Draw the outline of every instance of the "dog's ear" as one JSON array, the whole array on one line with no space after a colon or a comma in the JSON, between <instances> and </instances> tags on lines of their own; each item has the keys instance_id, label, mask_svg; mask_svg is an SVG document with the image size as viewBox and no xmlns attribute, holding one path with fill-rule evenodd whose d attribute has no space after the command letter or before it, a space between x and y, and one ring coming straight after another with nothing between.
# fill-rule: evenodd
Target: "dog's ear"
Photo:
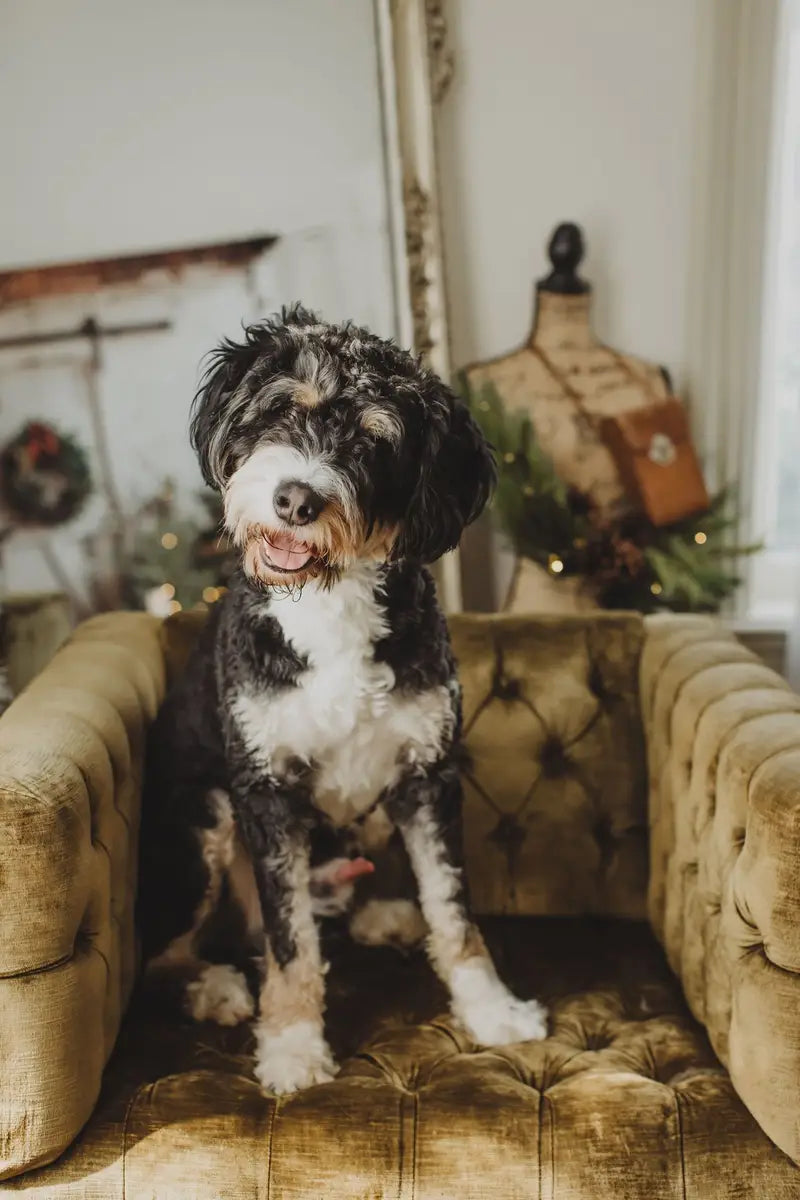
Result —
<instances>
[{"instance_id":1,"label":"dog's ear","mask_svg":"<svg viewBox=\"0 0 800 1200\"><path fill-rule=\"evenodd\" d=\"M209 486L220 489L224 487L232 458L232 436L240 410L245 409L251 398L245 393L235 396L241 384L258 360L260 375L267 377L296 354L296 335L291 331L320 322L317 315L297 304L281 309L280 314L268 320L246 327L241 343L226 338L208 357L208 364L193 402L190 417L190 439L198 458L204 479Z\"/></svg>"},{"instance_id":2,"label":"dog's ear","mask_svg":"<svg viewBox=\"0 0 800 1200\"><path fill-rule=\"evenodd\" d=\"M192 403L190 418L190 440L198 459L203 477L208 486L220 489L224 486L226 474L226 455L222 440L226 426L225 409L233 394L258 355L254 347L250 356L245 353L246 346L226 339L208 356L208 364Z\"/></svg>"},{"instance_id":3,"label":"dog's ear","mask_svg":"<svg viewBox=\"0 0 800 1200\"><path fill-rule=\"evenodd\" d=\"M408 557L430 564L457 545L464 528L478 517L488 502L497 478L492 450L464 402L436 377L428 375L422 390L425 426L419 474L395 549L395 558Z\"/></svg>"}]
</instances>

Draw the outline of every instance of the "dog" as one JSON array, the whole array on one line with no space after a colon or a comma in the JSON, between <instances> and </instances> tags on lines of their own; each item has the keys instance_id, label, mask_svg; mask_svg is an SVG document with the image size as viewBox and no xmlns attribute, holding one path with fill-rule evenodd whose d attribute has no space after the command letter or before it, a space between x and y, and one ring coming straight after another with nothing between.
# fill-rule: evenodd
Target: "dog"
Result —
<instances>
[{"instance_id":1,"label":"dog","mask_svg":"<svg viewBox=\"0 0 800 1200\"><path fill-rule=\"evenodd\" d=\"M256 1022L256 1076L266 1092L289 1093L330 1079L336 1070L324 1033L324 972L316 916L347 905L355 876L370 869L370 860L346 855L313 863L314 840L345 832L352 848L398 829L416 880L430 963L449 990L453 1016L478 1044L489 1046L545 1037L546 1011L535 1001L518 1000L502 983L468 907L462 855L459 761L460 690L445 622L427 566L458 544L462 531L488 503L495 477L493 454L465 405L411 354L353 324L331 325L299 306L245 329L242 342L224 341L214 353L192 407L191 436L206 482L223 493L225 526L241 557L241 569L214 607L184 674L167 696L151 731L142 837L142 928L146 955L156 964L195 963L185 999L193 1016L232 1024L254 1015L246 980L234 967L197 962L198 935L226 889L233 895L264 958Z\"/></svg>"}]
</instances>

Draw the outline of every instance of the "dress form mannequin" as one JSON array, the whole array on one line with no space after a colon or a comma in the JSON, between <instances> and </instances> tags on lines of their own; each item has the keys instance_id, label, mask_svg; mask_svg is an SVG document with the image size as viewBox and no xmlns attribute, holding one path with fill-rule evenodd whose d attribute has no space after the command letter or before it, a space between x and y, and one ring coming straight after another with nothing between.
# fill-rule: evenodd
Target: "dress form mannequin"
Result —
<instances>
[{"instance_id":1,"label":"dress form mannequin","mask_svg":"<svg viewBox=\"0 0 800 1200\"><path fill-rule=\"evenodd\" d=\"M576 272L584 252L581 232L576 225L562 224L554 231L548 249L553 271L537 283L534 322L529 338L520 348L498 358L469 366L465 373L473 396L487 382L494 385L507 408L528 410L540 445L552 460L560 476L606 510L614 509L623 499L623 489L610 454L602 442L591 419L645 406L670 395L667 373L658 366L613 350L597 340L591 325L591 288Z\"/></svg>"},{"instance_id":2,"label":"dress form mannequin","mask_svg":"<svg viewBox=\"0 0 800 1200\"><path fill-rule=\"evenodd\" d=\"M591 325L591 286L577 274L584 250L581 231L575 224L562 224L555 230L548 247L552 271L537 283L533 326L527 340L520 348L498 358L470 365L465 372L471 395L478 396L483 385L492 384L508 409L528 411L539 443L564 481L590 497L601 510L611 512L625 504L624 492L613 459L600 438L594 418L640 408L669 396L671 389L665 369L610 348L597 340ZM526 559L515 563L511 586L503 606L510 611L570 610L591 607L593 599L576 579L552 580L544 570Z\"/></svg>"}]
</instances>

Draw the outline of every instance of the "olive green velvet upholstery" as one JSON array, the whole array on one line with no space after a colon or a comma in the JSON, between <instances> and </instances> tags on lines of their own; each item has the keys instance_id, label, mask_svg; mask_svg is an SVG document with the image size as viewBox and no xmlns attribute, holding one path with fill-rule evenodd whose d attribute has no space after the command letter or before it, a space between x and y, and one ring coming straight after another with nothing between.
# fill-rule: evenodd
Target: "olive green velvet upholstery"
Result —
<instances>
[{"instance_id":1,"label":"olive green velvet upholstery","mask_svg":"<svg viewBox=\"0 0 800 1200\"><path fill-rule=\"evenodd\" d=\"M456 618L450 624L463 687L465 739L472 761L465 773L465 851L474 906L478 912L571 915L594 913L630 917L646 916L647 856L646 776L637 677L643 630L641 619L630 615L600 614L590 620L472 616Z\"/></svg>"},{"instance_id":2,"label":"olive green velvet upholstery","mask_svg":"<svg viewBox=\"0 0 800 1200\"><path fill-rule=\"evenodd\" d=\"M462 673L470 764L466 774L465 833L470 882L499 970L522 995L536 995L551 1006L551 1034L545 1041L481 1052L454 1025L424 955L353 947L336 926L327 930L329 1035L342 1068L335 1081L280 1102L262 1095L251 1074L249 1030L192 1025L136 986L133 917L136 831L144 733L166 685L185 657L196 624L120 614L87 622L0 720L0 1179L0 1194L135 1200L435 1198L532 1200L800 1198L795 1131L800 1109L793 945L800 945L800 887L791 871L800 804L799 699L711 622L599 615L542 619L462 617L451 622ZM666 945L673 974L642 916L647 906L648 762L652 833L649 910L654 929Z\"/></svg>"},{"instance_id":3,"label":"olive green velvet upholstery","mask_svg":"<svg viewBox=\"0 0 800 1200\"><path fill-rule=\"evenodd\" d=\"M521 992L541 994L552 1007L552 1035L544 1042L479 1052L447 1018L445 998L421 954L406 959L391 950L351 948L334 935L326 948L330 957L328 1027L342 1070L335 1082L277 1102L262 1095L251 1074L248 1028L195 1027L149 1007L147 995L137 996L109 1068L97 1110L83 1133L58 1162L0 1185L0 1195L67 1200L496 1200L784 1200L800 1195L799 1171L767 1138L742 1104L697 1024L688 1016L677 985L644 923L600 919L484 918L482 925L502 972Z\"/></svg>"},{"instance_id":4,"label":"olive green velvet upholstery","mask_svg":"<svg viewBox=\"0 0 800 1200\"><path fill-rule=\"evenodd\" d=\"M652 619L641 665L643 712L649 750L651 834L650 917L695 1016L706 1025L715 1051L730 1070L735 1087L765 1130L794 1160L800 1161L800 738L800 697L713 621L704 618Z\"/></svg>"},{"instance_id":5,"label":"olive green velvet upholstery","mask_svg":"<svg viewBox=\"0 0 800 1200\"><path fill-rule=\"evenodd\" d=\"M134 980L136 959L133 913L136 873L136 842L145 733L163 695L165 675L156 620L142 614L121 614L94 619L81 627L0 719L0 1175L53 1158L90 1116L99 1091L103 1066L113 1047Z\"/></svg>"}]
</instances>

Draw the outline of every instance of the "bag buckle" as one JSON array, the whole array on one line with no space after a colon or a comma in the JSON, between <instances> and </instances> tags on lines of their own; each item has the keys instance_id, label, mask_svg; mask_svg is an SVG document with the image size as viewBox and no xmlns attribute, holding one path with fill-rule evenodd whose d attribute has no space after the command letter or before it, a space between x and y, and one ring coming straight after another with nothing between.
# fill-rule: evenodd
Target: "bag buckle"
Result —
<instances>
[{"instance_id":1,"label":"bag buckle","mask_svg":"<svg viewBox=\"0 0 800 1200\"><path fill-rule=\"evenodd\" d=\"M670 436L662 432L658 432L652 436L647 454L648 458L654 463L660 466L667 466L674 462L677 455L676 445Z\"/></svg>"}]
</instances>

